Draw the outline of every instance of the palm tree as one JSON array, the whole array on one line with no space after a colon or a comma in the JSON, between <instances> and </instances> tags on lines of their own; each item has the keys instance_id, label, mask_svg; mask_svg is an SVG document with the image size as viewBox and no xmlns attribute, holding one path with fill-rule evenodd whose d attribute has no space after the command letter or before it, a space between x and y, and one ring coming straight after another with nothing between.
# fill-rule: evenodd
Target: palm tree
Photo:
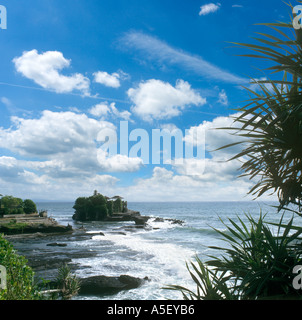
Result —
<instances>
[{"instance_id":1,"label":"palm tree","mask_svg":"<svg viewBox=\"0 0 302 320\"><path fill-rule=\"evenodd\" d=\"M277 193L279 201L279 211L283 208L290 210L288 205L293 204L298 206L296 213L302 215L302 122L302 29L294 30L292 23L268 23L263 25L270 28L276 32L279 37L269 34L260 33L261 38L256 38L258 45L253 44L237 43L241 47L254 51L253 54L245 54L244 56L267 60L274 63L268 69L275 75L281 75L280 79L268 80L253 80L257 87L257 91L250 88L245 88L249 93L251 97L246 105L238 109L239 113L234 119L237 127L223 129L233 130L233 134L245 139L222 148L226 148L238 144L244 144L243 150L230 159L245 159L241 167L243 172L242 176L247 176L251 179L258 178L256 184L248 191L257 198L266 192Z\"/></svg>"}]
</instances>

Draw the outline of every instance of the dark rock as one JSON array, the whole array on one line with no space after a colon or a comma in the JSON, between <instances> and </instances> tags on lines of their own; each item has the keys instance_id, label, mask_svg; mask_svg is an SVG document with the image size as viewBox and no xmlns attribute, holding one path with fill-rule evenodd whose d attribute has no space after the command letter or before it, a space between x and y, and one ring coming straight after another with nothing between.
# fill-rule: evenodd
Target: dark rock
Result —
<instances>
[{"instance_id":1,"label":"dark rock","mask_svg":"<svg viewBox=\"0 0 302 320\"><path fill-rule=\"evenodd\" d=\"M61 247L65 247L68 245L65 243L50 243L46 245L49 246L56 246Z\"/></svg>"},{"instance_id":2,"label":"dark rock","mask_svg":"<svg viewBox=\"0 0 302 320\"><path fill-rule=\"evenodd\" d=\"M57 273L57 269L61 267L64 264L70 263L72 260L71 258L63 257L56 257L49 259L44 259L40 257L34 258L36 257L30 257L32 258L28 258L28 265L32 268L33 268L35 272L41 270L47 270L54 269Z\"/></svg>"},{"instance_id":3,"label":"dark rock","mask_svg":"<svg viewBox=\"0 0 302 320\"><path fill-rule=\"evenodd\" d=\"M44 210L44 211L39 212L39 217L43 218L47 218L48 216L48 212Z\"/></svg>"},{"instance_id":4,"label":"dark rock","mask_svg":"<svg viewBox=\"0 0 302 320\"><path fill-rule=\"evenodd\" d=\"M126 233L125 232L113 231L109 233L113 234L122 235L126 235Z\"/></svg>"},{"instance_id":5,"label":"dark rock","mask_svg":"<svg viewBox=\"0 0 302 320\"><path fill-rule=\"evenodd\" d=\"M100 233L98 235L104 236L106 235L102 232L98 232Z\"/></svg>"},{"instance_id":6,"label":"dark rock","mask_svg":"<svg viewBox=\"0 0 302 320\"><path fill-rule=\"evenodd\" d=\"M132 289L137 288L142 285L145 280L126 275L122 275L118 277L112 277L100 275L101 276L95 276L87 278L80 279L80 290L79 294L88 295L96 295L115 294L120 291L124 290L128 290Z\"/></svg>"},{"instance_id":7,"label":"dark rock","mask_svg":"<svg viewBox=\"0 0 302 320\"><path fill-rule=\"evenodd\" d=\"M165 218L157 217L152 221L155 222L163 222L168 221L172 223L173 224L178 224L182 225L184 222L184 221L177 219Z\"/></svg>"},{"instance_id":8,"label":"dark rock","mask_svg":"<svg viewBox=\"0 0 302 320\"><path fill-rule=\"evenodd\" d=\"M184 224L184 221L176 219L168 219L170 220L172 224L180 224L180 225Z\"/></svg>"},{"instance_id":9,"label":"dark rock","mask_svg":"<svg viewBox=\"0 0 302 320\"><path fill-rule=\"evenodd\" d=\"M146 216L140 216L138 217L133 217L133 221L134 221L136 225L143 226L141 225L146 225L146 224L150 217Z\"/></svg>"}]
</instances>

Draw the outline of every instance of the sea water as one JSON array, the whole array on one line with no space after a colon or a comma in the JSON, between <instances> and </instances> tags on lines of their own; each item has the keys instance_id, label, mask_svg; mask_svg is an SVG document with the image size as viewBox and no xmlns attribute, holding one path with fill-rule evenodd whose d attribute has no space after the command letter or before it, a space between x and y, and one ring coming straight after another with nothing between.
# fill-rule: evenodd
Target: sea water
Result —
<instances>
[{"instance_id":1,"label":"sea water","mask_svg":"<svg viewBox=\"0 0 302 320\"><path fill-rule=\"evenodd\" d=\"M74 299L146 300L177 299L182 298L179 292L162 289L168 285L181 285L195 290L195 285L186 268L186 262L194 261L196 255L204 262L212 255L217 255L217 251L208 246L220 246L225 247L225 243L219 235L213 228L221 230L227 230L222 221L228 223L228 218L238 221L238 216L246 222L245 213L250 214L257 219L261 213L267 214L266 219L272 222L278 222L281 216L276 209L273 202L209 202L165 203L128 203L129 209L138 211L143 215L152 216L148 223L152 228L146 229L124 228L132 222L107 223L101 222L76 222L72 220L73 210L73 203L38 203L38 209L48 210L48 215L64 225L71 224L75 229L83 226L90 237L85 240L78 240L75 236L74 241L68 242L68 246L60 250L74 250L97 253L93 257L74 258L72 262L77 264L76 275L80 278L98 275L117 276L124 274L140 278L149 277L147 281L139 288L121 292L117 294L100 297L94 296L78 296ZM183 220L184 224L178 224L168 220L156 222L155 217ZM32 249L39 251L39 246L41 241L49 241L42 238L39 243ZM49 246L47 250L53 250Z\"/></svg>"}]
</instances>

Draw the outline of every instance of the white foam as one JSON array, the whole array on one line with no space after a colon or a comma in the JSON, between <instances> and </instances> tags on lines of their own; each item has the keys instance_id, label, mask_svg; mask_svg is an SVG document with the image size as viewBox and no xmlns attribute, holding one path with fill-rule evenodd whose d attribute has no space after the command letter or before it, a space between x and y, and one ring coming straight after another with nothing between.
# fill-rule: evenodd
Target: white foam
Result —
<instances>
[{"instance_id":1,"label":"white foam","mask_svg":"<svg viewBox=\"0 0 302 320\"><path fill-rule=\"evenodd\" d=\"M102 274L109 276L118 276L122 274L126 274L141 278L147 277L151 280L139 289L135 289L127 293L127 298L136 299L154 299L181 298L178 292L163 290L162 287L172 284L182 285L188 287L192 285L192 280L186 267L186 262L192 261L196 253L192 250L173 243L164 242L159 239L160 233L151 233L144 230L124 235L118 234L105 234L105 236L99 235L94 232L91 240L94 244L94 248L99 242L100 246L100 254L95 257L87 259L77 259L76 262L83 266L90 267L81 270L79 277L85 277ZM108 252L108 245L106 245L106 252L102 253L101 250L103 240L107 243L112 243L112 251ZM121 293L109 299L122 299L126 293Z\"/></svg>"}]
</instances>

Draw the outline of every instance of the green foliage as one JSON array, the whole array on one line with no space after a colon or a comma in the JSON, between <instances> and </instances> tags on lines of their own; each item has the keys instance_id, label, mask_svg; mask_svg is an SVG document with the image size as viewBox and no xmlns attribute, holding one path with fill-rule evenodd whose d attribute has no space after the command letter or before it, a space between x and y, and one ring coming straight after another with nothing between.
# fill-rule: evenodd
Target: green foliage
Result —
<instances>
[{"instance_id":1,"label":"green foliage","mask_svg":"<svg viewBox=\"0 0 302 320\"><path fill-rule=\"evenodd\" d=\"M213 260L207 262L208 265L214 267L218 270L228 272L235 284L235 288L242 299L258 299L270 297L295 296L300 294L292 287L293 267L301 263L302 251L300 234L302 233L302 228L293 227L293 217L287 224L283 225L282 218L277 226L277 230L275 235L264 221L261 214L257 221L248 215L249 227L240 218L238 224L229 218L232 227L224 224L227 229L227 232L216 230L229 244L228 248L211 247L220 251L223 250L227 254L221 258L213 257Z\"/></svg>"},{"instance_id":2,"label":"green foliage","mask_svg":"<svg viewBox=\"0 0 302 320\"><path fill-rule=\"evenodd\" d=\"M80 288L80 284L79 281L75 275L71 274L71 271L69 267L65 264L58 269L58 272L57 281L60 291L61 289L61 295L63 300L67 300L71 299L72 296L77 295L78 292Z\"/></svg>"},{"instance_id":3,"label":"green foliage","mask_svg":"<svg viewBox=\"0 0 302 320\"><path fill-rule=\"evenodd\" d=\"M5 215L14 214L12 215L18 214L22 214L27 213L25 214L36 213L37 211L36 205L32 200L28 199L27 199L23 201L22 199L11 196L3 196L0 200L0 215Z\"/></svg>"},{"instance_id":4,"label":"green foliage","mask_svg":"<svg viewBox=\"0 0 302 320\"><path fill-rule=\"evenodd\" d=\"M117 198L113 203L113 212L115 213L119 213L123 211L123 203L121 199L122 198Z\"/></svg>"},{"instance_id":5,"label":"green foliage","mask_svg":"<svg viewBox=\"0 0 302 320\"><path fill-rule=\"evenodd\" d=\"M27 265L27 260L22 256L17 255L12 245L0 235L0 265L6 266L7 274L7 290L0 290L0 300L33 300L42 298L33 282L34 273L32 269Z\"/></svg>"},{"instance_id":6,"label":"green foliage","mask_svg":"<svg viewBox=\"0 0 302 320\"><path fill-rule=\"evenodd\" d=\"M113 212L113 201L107 200L108 215L111 216L112 216Z\"/></svg>"},{"instance_id":7,"label":"green foliage","mask_svg":"<svg viewBox=\"0 0 302 320\"><path fill-rule=\"evenodd\" d=\"M249 215L246 215L249 225L239 218L239 223L229 219L230 226L222 222L226 228L226 232L214 229L228 244L226 248L216 247L210 246L211 249L219 250L219 257L215 256L210 256L211 260L204 263L197 259L198 266L191 263L195 273L194 275L190 270L190 274L197 287L197 292L193 292L186 288L175 285L167 287L167 289L179 290L185 299L194 299L203 300L210 299L214 300L225 299L247 299L251 300L266 299L282 299L286 298L295 299L302 299L301 292L294 289L292 285L293 275L292 271L294 266L301 264L302 254L301 237L302 229L293 225L293 218L287 224L283 224L282 218L276 226L278 231L274 232L268 228L268 223L264 223L263 217L260 213L260 219L256 220Z\"/></svg>"},{"instance_id":8,"label":"green foliage","mask_svg":"<svg viewBox=\"0 0 302 320\"><path fill-rule=\"evenodd\" d=\"M26 226L27 228L27 223L23 223L19 222L21 223L16 222L16 219L13 219L9 222L1 225L4 226L2 227L8 228L8 234L10 233L9 231L15 231L12 233L14 233L18 230L24 231L23 230Z\"/></svg>"},{"instance_id":9,"label":"green foliage","mask_svg":"<svg viewBox=\"0 0 302 320\"><path fill-rule=\"evenodd\" d=\"M27 199L23 201L23 207L24 213L28 214L35 213L37 212L37 208L35 203L31 200L29 199Z\"/></svg>"},{"instance_id":10,"label":"green foliage","mask_svg":"<svg viewBox=\"0 0 302 320\"><path fill-rule=\"evenodd\" d=\"M2 197L0 202L1 204L1 212L4 214L20 214L24 213L23 210L23 203L22 199L13 197L14 196L5 196L3 197Z\"/></svg>"},{"instance_id":11,"label":"green foliage","mask_svg":"<svg viewBox=\"0 0 302 320\"><path fill-rule=\"evenodd\" d=\"M81 197L77 198L73 207L75 210L75 216L77 220L84 221L97 221L104 220L107 216L111 216L115 213L122 213L127 206L127 202L122 201L120 197L116 196L111 199L102 195L95 190L93 195L89 197Z\"/></svg>"},{"instance_id":12,"label":"green foliage","mask_svg":"<svg viewBox=\"0 0 302 320\"><path fill-rule=\"evenodd\" d=\"M188 264L186 266L188 271L197 288L195 292L189 289L182 286L172 285L165 287L164 289L172 290L181 292L184 300L226 300L224 299L233 300L237 297L232 293L232 289L227 286L227 282L228 278L225 276L225 272L221 272L217 270L214 271L209 268L197 257L196 258L197 265L192 262L190 263L193 270L192 272Z\"/></svg>"},{"instance_id":13,"label":"green foliage","mask_svg":"<svg viewBox=\"0 0 302 320\"><path fill-rule=\"evenodd\" d=\"M230 130L241 139L241 141L224 147L228 147L243 143L243 150L231 159L240 159L243 163L241 167L243 172L242 176L248 176L252 179L259 178L249 192L258 198L267 191L278 194L279 204L279 210L293 204L298 206L298 213L302 210L302 100L302 74L301 70L302 56L302 29L294 30L292 24L279 23L262 24L276 31L276 36L269 34L260 34L262 38L256 38L259 45L241 43L237 44L254 52L243 56L261 59L271 62L271 66L267 69L273 72L277 79L272 80L254 81L258 88L254 91L249 88L245 88L252 97L244 107L236 109L240 114L233 120L238 127L228 128L220 128ZM277 78L281 71L281 77ZM292 33L286 31L293 31Z\"/></svg>"},{"instance_id":14,"label":"green foliage","mask_svg":"<svg viewBox=\"0 0 302 320\"><path fill-rule=\"evenodd\" d=\"M83 221L87 220L96 221L105 219L108 215L107 201L105 197L104 196L100 194L95 192L93 196L87 197L80 197L76 199L75 204L73 207L76 211L77 216L78 214L79 220Z\"/></svg>"}]
</instances>

